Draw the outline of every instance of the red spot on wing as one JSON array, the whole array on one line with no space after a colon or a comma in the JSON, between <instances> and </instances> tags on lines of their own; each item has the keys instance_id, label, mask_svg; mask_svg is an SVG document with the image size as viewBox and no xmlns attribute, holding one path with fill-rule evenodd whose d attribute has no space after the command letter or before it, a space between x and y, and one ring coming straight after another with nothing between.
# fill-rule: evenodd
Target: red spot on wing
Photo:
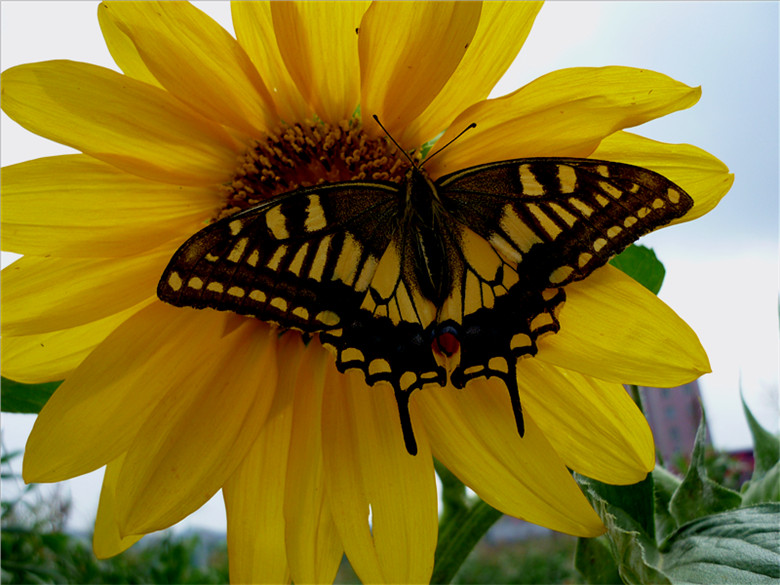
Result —
<instances>
[{"instance_id":1,"label":"red spot on wing","mask_svg":"<svg viewBox=\"0 0 780 585\"><path fill-rule=\"evenodd\" d=\"M460 347L459 339L454 332L448 331L444 331L435 337L432 343L432 347L434 351L445 356L450 357L457 353Z\"/></svg>"}]
</instances>

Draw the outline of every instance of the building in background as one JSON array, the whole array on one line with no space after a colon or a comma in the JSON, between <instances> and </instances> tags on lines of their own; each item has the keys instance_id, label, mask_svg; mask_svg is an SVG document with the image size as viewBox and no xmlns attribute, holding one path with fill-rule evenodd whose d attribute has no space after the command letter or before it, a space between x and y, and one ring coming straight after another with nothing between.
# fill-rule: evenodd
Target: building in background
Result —
<instances>
[{"instance_id":1,"label":"building in background","mask_svg":"<svg viewBox=\"0 0 780 585\"><path fill-rule=\"evenodd\" d=\"M669 388L640 387L646 417L653 431L656 449L666 465L672 464L679 455L688 457L692 451L698 426L702 416L701 400L698 382L694 381L682 386Z\"/></svg>"}]
</instances>

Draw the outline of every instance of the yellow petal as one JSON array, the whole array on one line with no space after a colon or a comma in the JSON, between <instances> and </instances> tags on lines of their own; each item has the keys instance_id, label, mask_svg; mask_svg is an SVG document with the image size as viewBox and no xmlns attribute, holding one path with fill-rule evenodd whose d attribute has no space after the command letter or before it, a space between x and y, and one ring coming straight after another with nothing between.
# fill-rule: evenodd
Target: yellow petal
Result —
<instances>
[{"instance_id":1,"label":"yellow petal","mask_svg":"<svg viewBox=\"0 0 780 585\"><path fill-rule=\"evenodd\" d=\"M377 135L383 134L369 116L376 114L392 136L400 135L405 127L427 108L456 69L473 38L479 22L481 2L420 2L386 3L373 3L366 12L360 25L359 42L361 86L361 113L367 129Z\"/></svg>"},{"instance_id":2,"label":"yellow petal","mask_svg":"<svg viewBox=\"0 0 780 585\"><path fill-rule=\"evenodd\" d=\"M271 12L271 3L266 1L247 2L246 1L231 2L232 18L236 36L239 42L251 59L259 74L269 89L279 116L284 121L302 120L311 117L312 111L309 105L299 92L284 63L278 47Z\"/></svg>"},{"instance_id":3,"label":"yellow petal","mask_svg":"<svg viewBox=\"0 0 780 585\"><path fill-rule=\"evenodd\" d=\"M216 493L252 447L266 419L276 387L276 345L278 331L254 319L244 319L244 324L226 336L202 340L211 350L200 363L190 365L173 388L158 402L130 445L117 488L120 531L126 534L146 533L171 526L202 506ZM221 313L220 318L224 322L226 315ZM280 364L286 365L283 355ZM181 351L190 350L186 345Z\"/></svg>"},{"instance_id":4,"label":"yellow petal","mask_svg":"<svg viewBox=\"0 0 780 585\"><path fill-rule=\"evenodd\" d=\"M329 123L335 123L350 119L360 100L359 82L358 37L357 30L369 2L272 2L270 8L280 54L303 99L309 103L318 117Z\"/></svg>"},{"instance_id":5,"label":"yellow petal","mask_svg":"<svg viewBox=\"0 0 780 585\"><path fill-rule=\"evenodd\" d=\"M425 429L417 415L413 398L411 413L418 449L416 456L409 455L405 448L392 389L385 385L367 387L361 374L354 371L339 375L332 366L328 372L323 402L323 438L325 482L335 521L346 553L355 571L364 583L427 583L431 576L437 536L437 496L432 461ZM369 526L369 505L371 514L371 526Z\"/></svg>"},{"instance_id":6,"label":"yellow petal","mask_svg":"<svg viewBox=\"0 0 780 585\"><path fill-rule=\"evenodd\" d=\"M63 380L84 361L87 356L112 332L122 323L156 298L151 296L135 306L105 318L68 329L49 333L24 336L16 336L2 335L2 366L3 376L24 383L38 383Z\"/></svg>"},{"instance_id":7,"label":"yellow petal","mask_svg":"<svg viewBox=\"0 0 780 585\"><path fill-rule=\"evenodd\" d=\"M590 157L596 159L623 162L654 170L680 186L694 199L694 207L681 218L673 220L671 224L679 223L698 218L712 210L731 188L734 178L727 166L714 156L699 148L686 144L669 144L656 141L626 132L618 132L604 139Z\"/></svg>"},{"instance_id":8,"label":"yellow petal","mask_svg":"<svg viewBox=\"0 0 780 585\"><path fill-rule=\"evenodd\" d=\"M700 96L700 89L689 87L664 75L646 70L615 66L596 68L575 68L559 70L543 76L507 96L477 103L459 115L439 142L444 144L473 121L478 126L453 144L427 168L431 175L437 176L472 165L502 160L538 156L560 156L583 157L591 155L605 137L618 130L637 125L695 104Z\"/></svg>"},{"instance_id":9,"label":"yellow petal","mask_svg":"<svg viewBox=\"0 0 780 585\"><path fill-rule=\"evenodd\" d=\"M284 506L286 487L286 474L292 424L297 362L301 355L299 339L286 339L284 335L279 346L279 363L284 365L279 372L278 384L269 415L253 447L222 488L227 512L230 583L289 583L290 577L285 548L285 529Z\"/></svg>"},{"instance_id":10,"label":"yellow petal","mask_svg":"<svg viewBox=\"0 0 780 585\"><path fill-rule=\"evenodd\" d=\"M129 449L142 425L166 394L188 380L191 375L213 361L212 355L224 327L225 316L215 311L201 311L173 307L157 301L127 319L93 351L57 390L40 412L26 446L23 474L26 482L41 482L59 481L89 472L102 466Z\"/></svg>"},{"instance_id":11,"label":"yellow petal","mask_svg":"<svg viewBox=\"0 0 780 585\"><path fill-rule=\"evenodd\" d=\"M98 10L98 20L105 43L113 59L123 73L130 77L158 87L163 87L149 70L131 39L121 30L117 21L109 16L109 11L103 10L101 6Z\"/></svg>"},{"instance_id":12,"label":"yellow petal","mask_svg":"<svg viewBox=\"0 0 780 585\"><path fill-rule=\"evenodd\" d=\"M93 550L97 558L104 559L112 557L125 551L141 539L143 535L134 535L121 537L117 522L116 489L125 456L124 454L107 464L101 490L93 537Z\"/></svg>"},{"instance_id":13,"label":"yellow petal","mask_svg":"<svg viewBox=\"0 0 780 585\"><path fill-rule=\"evenodd\" d=\"M654 466L655 460L653 437L646 420L621 384L606 382L532 359L525 359L518 362L518 379L523 407L533 418L568 468L605 483L624 485L641 481Z\"/></svg>"},{"instance_id":14,"label":"yellow petal","mask_svg":"<svg viewBox=\"0 0 780 585\"><path fill-rule=\"evenodd\" d=\"M530 32L534 21L541 7L542 2L484 2L477 30L462 60L443 88L420 116L410 123L400 136L393 136L403 144L419 145L433 138L448 127L454 118L470 105L486 98L515 59Z\"/></svg>"},{"instance_id":15,"label":"yellow petal","mask_svg":"<svg viewBox=\"0 0 780 585\"><path fill-rule=\"evenodd\" d=\"M672 387L687 383L710 371L708 359L695 333L674 311L644 287L616 268L608 265L597 270L585 280L567 285L566 290L567 299L559 316L561 327L560 331L541 340L536 358L561 367L578 371L604 380L656 387Z\"/></svg>"},{"instance_id":16,"label":"yellow petal","mask_svg":"<svg viewBox=\"0 0 780 585\"><path fill-rule=\"evenodd\" d=\"M417 397L421 418L430 439L434 456L490 505L507 514L569 534L590 537L603 533L604 528L596 514L529 411L524 413L525 433L522 439L518 434L507 393L503 383L493 380L475 379L463 390L448 388L422 390Z\"/></svg>"},{"instance_id":17,"label":"yellow petal","mask_svg":"<svg viewBox=\"0 0 780 585\"><path fill-rule=\"evenodd\" d=\"M276 125L276 117L271 97L248 56L236 40L215 21L187 2L102 2L100 8L132 42L145 65L163 87L204 116L245 133L254 135Z\"/></svg>"},{"instance_id":18,"label":"yellow petal","mask_svg":"<svg viewBox=\"0 0 780 585\"><path fill-rule=\"evenodd\" d=\"M158 281L174 250L170 246L150 254L125 258L99 259L76 259L23 257L2 270L2 327L5 335L31 335L71 328L121 312L144 301L155 294Z\"/></svg>"},{"instance_id":19,"label":"yellow petal","mask_svg":"<svg viewBox=\"0 0 780 585\"><path fill-rule=\"evenodd\" d=\"M50 61L13 67L2 73L2 109L14 120L27 129L41 136L72 147L133 174L167 183L191 185L222 183L229 180L235 169L239 147L220 126L195 114L175 98L161 89L98 66L68 61Z\"/></svg>"},{"instance_id":20,"label":"yellow petal","mask_svg":"<svg viewBox=\"0 0 780 585\"><path fill-rule=\"evenodd\" d=\"M2 249L23 254L86 257L128 256L148 250L162 243L176 239L183 241L214 215L224 200L217 187L175 187L134 176L85 155L67 155L38 159L2 168Z\"/></svg>"},{"instance_id":21,"label":"yellow petal","mask_svg":"<svg viewBox=\"0 0 780 585\"><path fill-rule=\"evenodd\" d=\"M291 456L288 461L284 507L284 515L286 523L285 538L292 580L296 583L332 583L342 558L343 551L325 492L323 473L321 429L322 411L321 407L326 365L333 359L326 350L313 340L308 346L302 359L296 386L290 446Z\"/></svg>"}]
</instances>

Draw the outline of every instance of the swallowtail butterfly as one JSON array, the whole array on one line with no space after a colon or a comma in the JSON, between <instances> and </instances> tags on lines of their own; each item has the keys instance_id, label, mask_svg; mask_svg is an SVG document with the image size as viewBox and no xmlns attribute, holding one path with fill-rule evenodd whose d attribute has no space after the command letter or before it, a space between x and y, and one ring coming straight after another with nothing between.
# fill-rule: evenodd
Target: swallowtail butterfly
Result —
<instances>
[{"instance_id":1,"label":"swallowtail butterfly","mask_svg":"<svg viewBox=\"0 0 780 585\"><path fill-rule=\"evenodd\" d=\"M626 164L579 158L528 158L478 165L432 180L415 164L402 182L358 181L323 184L286 193L209 225L188 239L176 252L159 281L158 298L173 305L230 311L311 335L318 334L321 342L335 350L338 370L360 369L369 385L385 380L395 391L406 448L413 455L417 450L407 403L412 392L427 385L463 387L473 377L498 377L506 385L520 436L524 427L515 369L519 357L536 354L539 335L559 330L557 310L564 303L564 285L584 278L644 234L683 215L694 204L688 193L656 172Z\"/></svg>"}]
</instances>

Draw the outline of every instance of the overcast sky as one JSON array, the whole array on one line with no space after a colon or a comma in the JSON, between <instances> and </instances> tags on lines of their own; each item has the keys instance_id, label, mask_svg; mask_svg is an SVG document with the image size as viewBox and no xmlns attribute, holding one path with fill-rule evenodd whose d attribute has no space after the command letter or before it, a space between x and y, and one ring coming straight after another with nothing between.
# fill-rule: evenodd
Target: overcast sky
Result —
<instances>
[{"instance_id":1,"label":"overcast sky","mask_svg":"<svg viewBox=\"0 0 780 585\"><path fill-rule=\"evenodd\" d=\"M655 249L668 271L660 296L695 329L708 353L714 371L700 380L714 442L721 448L745 448L751 443L739 401L740 383L749 405L768 428L777 431L778 404L778 4L773 2L576 2L552 2L544 7L520 56L493 93L501 96L554 69L575 66L627 65L656 70L704 91L697 106L631 130L660 141L689 143L703 148L724 161L736 175L735 185L719 207L700 220L661 230L643 241ZM2 2L2 70L17 64L50 59L73 59L115 68L103 43L97 22L97 2ZM3 166L42 156L66 153L71 150L24 132L3 114L1 153ZM74 524L86 527L94 517L101 471L71 483L71 490L78 498ZM3 415L3 440L9 448L20 448L32 424L32 416ZM221 499L216 498L184 524L225 527ZM200 6L232 32L229 7L225 2L195 2Z\"/></svg>"}]
</instances>

